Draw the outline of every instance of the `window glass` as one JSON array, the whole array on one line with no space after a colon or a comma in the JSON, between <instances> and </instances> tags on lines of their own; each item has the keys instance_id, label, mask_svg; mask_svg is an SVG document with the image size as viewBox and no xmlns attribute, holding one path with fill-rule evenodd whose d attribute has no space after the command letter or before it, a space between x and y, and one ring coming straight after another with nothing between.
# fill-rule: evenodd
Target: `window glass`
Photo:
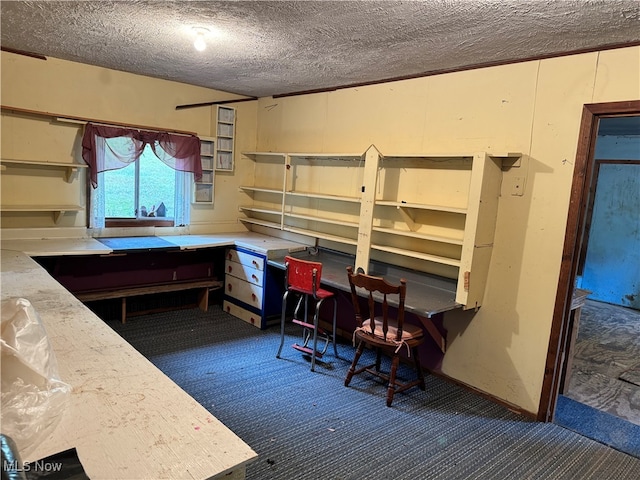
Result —
<instances>
[{"instance_id":1,"label":"window glass","mask_svg":"<svg viewBox=\"0 0 640 480\"><path fill-rule=\"evenodd\" d=\"M132 164L127 167L121 169L106 171L103 176L104 180L101 186L104 188L105 202L105 217L110 218L136 218L135 181L135 164Z\"/></svg>"},{"instance_id":2,"label":"window glass","mask_svg":"<svg viewBox=\"0 0 640 480\"><path fill-rule=\"evenodd\" d=\"M174 204L176 188L176 171L165 164L158 159L147 144L147 146L139 161L139 193L138 202L142 217L146 216L174 218Z\"/></svg>"}]
</instances>

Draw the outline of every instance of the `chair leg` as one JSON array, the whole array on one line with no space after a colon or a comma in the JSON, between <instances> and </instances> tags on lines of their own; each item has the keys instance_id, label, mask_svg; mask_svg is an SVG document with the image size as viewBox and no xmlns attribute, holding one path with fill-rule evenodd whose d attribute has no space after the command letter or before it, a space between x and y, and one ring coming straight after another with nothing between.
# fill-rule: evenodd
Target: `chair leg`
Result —
<instances>
[{"instance_id":1,"label":"chair leg","mask_svg":"<svg viewBox=\"0 0 640 480\"><path fill-rule=\"evenodd\" d=\"M382 351L381 348L376 348L376 359L375 368L377 372L380 372L381 368Z\"/></svg>"},{"instance_id":2,"label":"chair leg","mask_svg":"<svg viewBox=\"0 0 640 480\"><path fill-rule=\"evenodd\" d=\"M426 389L425 382L424 373L421 366L417 346L412 349L413 353L415 366L420 383L418 385L421 390L425 391Z\"/></svg>"},{"instance_id":3,"label":"chair leg","mask_svg":"<svg viewBox=\"0 0 640 480\"><path fill-rule=\"evenodd\" d=\"M318 301L317 300L314 314L313 321L314 328L313 329L313 343L311 359L311 371L314 372L315 370L316 357L317 347L317 339L319 324L319 311L323 301L322 299Z\"/></svg>"},{"instance_id":4,"label":"chair leg","mask_svg":"<svg viewBox=\"0 0 640 480\"><path fill-rule=\"evenodd\" d=\"M281 338L279 348L277 353L276 358L280 358L281 352L283 347L285 336L285 321L286 307L287 299L289 291L286 291L283 296L282 304L281 323Z\"/></svg>"},{"instance_id":5,"label":"chair leg","mask_svg":"<svg viewBox=\"0 0 640 480\"><path fill-rule=\"evenodd\" d=\"M337 318L337 300L334 295L333 301L334 305L333 315L332 334L332 338L334 353L336 358L339 358L336 343Z\"/></svg>"},{"instance_id":6,"label":"chair leg","mask_svg":"<svg viewBox=\"0 0 640 480\"><path fill-rule=\"evenodd\" d=\"M364 342L360 341L357 348L354 358L346 376L344 384L348 387L355 373L355 369L362 354L364 350Z\"/></svg>"},{"instance_id":7,"label":"chair leg","mask_svg":"<svg viewBox=\"0 0 640 480\"><path fill-rule=\"evenodd\" d=\"M395 385L396 373L399 362L399 354L394 354L392 361L391 369L389 377L389 383L388 387L386 403L387 407L390 407L392 403L395 391Z\"/></svg>"}]
</instances>

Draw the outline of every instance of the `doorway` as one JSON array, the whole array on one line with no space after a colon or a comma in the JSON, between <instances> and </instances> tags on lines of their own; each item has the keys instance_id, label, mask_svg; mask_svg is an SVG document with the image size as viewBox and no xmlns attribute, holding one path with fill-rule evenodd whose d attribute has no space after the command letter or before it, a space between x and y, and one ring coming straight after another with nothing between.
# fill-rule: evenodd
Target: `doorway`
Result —
<instances>
[{"instance_id":1,"label":"doorway","mask_svg":"<svg viewBox=\"0 0 640 480\"><path fill-rule=\"evenodd\" d=\"M583 249L579 259L576 288L589 292L578 322L573 321L571 343L567 352L565 375L559 393L571 399L640 426L640 116L601 117L595 146L594 167L583 237Z\"/></svg>"},{"instance_id":2,"label":"doorway","mask_svg":"<svg viewBox=\"0 0 640 480\"><path fill-rule=\"evenodd\" d=\"M572 308L572 301L577 281L582 280L583 268L588 255L589 225L592 218L589 213L594 205L597 174L596 149L600 125L620 125L624 118L630 119L640 117L640 101L631 101L602 104L584 105L575 166L558 289L557 293L545 374L538 419L544 421L553 421L561 388L566 388L565 383L566 363L572 347L572 334L575 312ZM623 121L629 125L635 125L636 120Z\"/></svg>"},{"instance_id":3,"label":"doorway","mask_svg":"<svg viewBox=\"0 0 640 480\"><path fill-rule=\"evenodd\" d=\"M582 308L587 316L583 328L584 336L605 335L603 326L612 327L612 322L597 325L598 317L612 317L608 309L612 303L620 303L624 312L637 313L631 306L637 306L639 264L634 256L638 250L629 250L630 258L625 259L609 253L616 242L610 237L617 228L609 222L618 220L619 208L623 208L631 195L620 195L621 185L638 186L635 167L640 169L640 148L635 143L629 157L614 158L618 155L601 155L598 135L617 127L619 136L640 135L640 101L588 105L584 107L576 160L560 275L539 415L540 420L553 421L558 409L563 416L567 410L567 397L560 394L571 388L576 381L570 382L572 354L577 343L575 334L578 327L572 303L576 286L599 291L593 296L601 301L587 300ZM637 435L640 426L612 416L617 422L615 429L630 427L633 435ZM620 278L628 292L620 296L618 287L608 288ZM638 228L622 221L617 224L633 234L638 235ZM581 403L582 399L576 394L581 413L588 416L590 407ZM628 347L625 342L638 340L627 337L616 346L618 353ZM594 345L615 342L615 338L611 337L605 340L596 338ZM640 320L640 314L631 319L634 330ZM598 207L598 192L606 201ZM583 420L584 425L593 424L593 419ZM603 441L586 430L585 435ZM602 388L609 395L616 389ZM608 328L609 335L614 335L614 329ZM627 268L630 275L620 275ZM637 207L633 218L637 222ZM624 201L615 203L616 198ZM619 245L627 245L624 240ZM606 312L599 307L607 307Z\"/></svg>"}]
</instances>

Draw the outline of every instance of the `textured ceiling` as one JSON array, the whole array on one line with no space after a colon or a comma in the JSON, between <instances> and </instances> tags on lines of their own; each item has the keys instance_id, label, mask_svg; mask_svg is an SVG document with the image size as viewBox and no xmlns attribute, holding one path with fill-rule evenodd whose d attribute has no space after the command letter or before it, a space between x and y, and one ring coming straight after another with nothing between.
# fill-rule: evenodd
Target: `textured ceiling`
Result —
<instances>
[{"instance_id":1,"label":"textured ceiling","mask_svg":"<svg viewBox=\"0 0 640 480\"><path fill-rule=\"evenodd\" d=\"M3 49L13 49L256 97L284 94L381 81L469 67L613 46L640 43L640 2L636 0L426 0L422 1L29 1L4 1L0 2L1 42ZM193 27L204 27L210 30L205 51L200 53L193 48Z\"/></svg>"}]
</instances>

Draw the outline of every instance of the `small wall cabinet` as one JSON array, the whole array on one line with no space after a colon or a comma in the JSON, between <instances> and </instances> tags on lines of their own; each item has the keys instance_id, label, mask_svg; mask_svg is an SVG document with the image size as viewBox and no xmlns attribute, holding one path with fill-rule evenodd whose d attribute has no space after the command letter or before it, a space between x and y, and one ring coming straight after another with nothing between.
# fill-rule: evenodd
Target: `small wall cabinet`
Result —
<instances>
[{"instance_id":1,"label":"small wall cabinet","mask_svg":"<svg viewBox=\"0 0 640 480\"><path fill-rule=\"evenodd\" d=\"M216 126L216 134L217 138L215 160L215 170L220 171L234 171L234 148L236 108L218 105L217 107Z\"/></svg>"},{"instance_id":2,"label":"small wall cabinet","mask_svg":"<svg viewBox=\"0 0 640 480\"><path fill-rule=\"evenodd\" d=\"M281 290L272 270L267 268L267 260L266 256L236 246L227 250L225 260L225 288L223 304L223 309L228 313L246 322L264 330L270 323L278 323L282 297Z\"/></svg>"},{"instance_id":3,"label":"small wall cabinet","mask_svg":"<svg viewBox=\"0 0 640 480\"><path fill-rule=\"evenodd\" d=\"M367 270L371 259L457 280L456 302L467 308L476 308L481 305L492 250L503 160L511 164L520 154L489 154L484 152L438 155L416 154L382 154L372 145L364 154L352 154L247 152L243 154L254 161L254 184L242 186L241 190L247 194L247 203L239 207L243 215L238 219L251 227L255 225L312 237L316 245L339 249L355 255L356 266Z\"/></svg>"},{"instance_id":4,"label":"small wall cabinet","mask_svg":"<svg viewBox=\"0 0 640 480\"><path fill-rule=\"evenodd\" d=\"M200 136L200 155L202 170L202 177L199 181L195 181L193 203L198 203L209 204L213 203L214 185L214 169L215 147L215 139Z\"/></svg>"}]
</instances>

